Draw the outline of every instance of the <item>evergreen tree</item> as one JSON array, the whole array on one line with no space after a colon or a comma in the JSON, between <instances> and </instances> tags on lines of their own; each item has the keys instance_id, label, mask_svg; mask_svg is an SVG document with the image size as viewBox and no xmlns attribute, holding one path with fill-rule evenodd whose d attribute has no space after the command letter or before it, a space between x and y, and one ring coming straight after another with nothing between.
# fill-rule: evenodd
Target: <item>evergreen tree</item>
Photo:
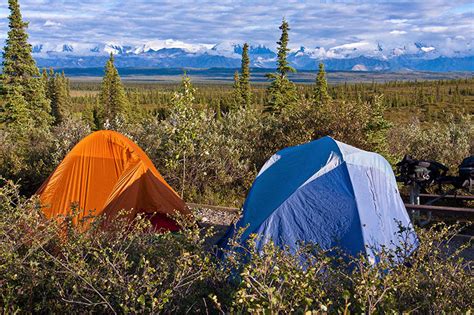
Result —
<instances>
[{"instance_id":1,"label":"evergreen tree","mask_svg":"<svg viewBox=\"0 0 474 315\"><path fill-rule=\"evenodd\" d=\"M48 129L51 121L50 110L50 105L45 96L44 84L32 55L32 48L28 41L28 35L26 31L28 24L23 21L18 0L8 0L10 12L9 21L9 30L3 54L2 92L5 97L5 101L1 109L0 121L8 125L15 124L29 124L33 127Z\"/></svg>"},{"instance_id":2,"label":"evergreen tree","mask_svg":"<svg viewBox=\"0 0 474 315\"><path fill-rule=\"evenodd\" d=\"M8 88L8 92L1 110L0 123L4 124L11 128L14 127L16 132L21 133L28 130L32 123L28 108L28 105L22 93L23 92L21 88L17 86L13 86Z\"/></svg>"},{"instance_id":3,"label":"evergreen tree","mask_svg":"<svg viewBox=\"0 0 474 315\"><path fill-rule=\"evenodd\" d=\"M102 81L101 90L99 97L100 101L100 106L103 112L104 119L113 120L117 118L128 119L130 112L130 105L126 95L124 87L122 83L117 69L114 64L114 57L112 52L105 68L105 74Z\"/></svg>"},{"instance_id":4,"label":"evergreen tree","mask_svg":"<svg viewBox=\"0 0 474 315\"><path fill-rule=\"evenodd\" d=\"M316 77L316 82L313 94L313 97L314 103L318 105L327 103L329 101L330 97L328 93L328 86L326 78L326 74L323 63L319 63L319 69L318 73Z\"/></svg>"},{"instance_id":5,"label":"evergreen tree","mask_svg":"<svg viewBox=\"0 0 474 315\"><path fill-rule=\"evenodd\" d=\"M64 120L67 115L69 105L68 82L66 78L65 78L63 74L54 74L56 75L52 78L54 86L55 94L55 99L51 101L52 114L55 120L54 123L59 124Z\"/></svg>"},{"instance_id":6,"label":"evergreen tree","mask_svg":"<svg viewBox=\"0 0 474 315\"><path fill-rule=\"evenodd\" d=\"M39 75L35 62L32 57L32 50L31 46L28 42L28 34L26 33L26 29L29 23L23 22L18 1L16 0L9 0L8 2L10 11L9 22L9 30L3 55L3 83L7 86L19 85L24 84L26 79Z\"/></svg>"},{"instance_id":7,"label":"evergreen tree","mask_svg":"<svg viewBox=\"0 0 474 315\"><path fill-rule=\"evenodd\" d=\"M54 83L54 70L50 67L49 71L43 70L42 78L44 83L45 89L45 94L46 96L50 101L55 99L55 95L56 93Z\"/></svg>"},{"instance_id":8,"label":"evergreen tree","mask_svg":"<svg viewBox=\"0 0 474 315\"><path fill-rule=\"evenodd\" d=\"M243 103L243 94L241 88L241 80L239 77L239 72L235 70L234 76L233 91L232 96L231 109L236 109L240 107Z\"/></svg>"},{"instance_id":9,"label":"evergreen tree","mask_svg":"<svg viewBox=\"0 0 474 315\"><path fill-rule=\"evenodd\" d=\"M293 82L290 81L287 76L289 72L296 72L296 70L290 66L287 60L287 55L289 51L288 45L289 39L288 33L289 29L289 25L287 21L283 19L280 29L282 32L280 39L277 43L278 45L278 51L277 72L275 73L267 74L267 78L271 79L272 81L268 89L268 93L269 97L266 111L271 112L280 112L283 108L292 106L296 103L298 99L296 91L296 87Z\"/></svg>"},{"instance_id":10,"label":"evergreen tree","mask_svg":"<svg viewBox=\"0 0 474 315\"><path fill-rule=\"evenodd\" d=\"M384 115L386 108L383 101L383 95L378 95L373 98L371 106L370 116L366 130L369 144L370 144L373 150L381 154L390 159L388 147L387 134L391 126L390 122L384 118Z\"/></svg>"},{"instance_id":11,"label":"evergreen tree","mask_svg":"<svg viewBox=\"0 0 474 315\"><path fill-rule=\"evenodd\" d=\"M279 28L282 32L280 39L277 43L279 45L278 50L278 58L277 65L278 63L277 71L281 77L285 77L290 72L297 72L294 68L290 66L287 60L287 55L290 50L288 47L289 37L288 33L290 29L287 21L283 18L282 24Z\"/></svg>"},{"instance_id":12,"label":"evergreen tree","mask_svg":"<svg viewBox=\"0 0 474 315\"><path fill-rule=\"evenodd\" d=\"M45 87L45 92L47 98L48 96L48 87L47 89L49 77L48 76L48 72L46 68L43 68L41 75L42 82L44 87Z\"/></svg>"},{"instance_id":13,"label":"evergreen tree","mask_svg":"<svg viewBox=\"0 0 474 315\"><path fill-rule=\"evenodd\" d=\"M42 76L42 80L45 82L46 90L46 96L50 102L51 106L51 113L54 119L54 124L56 125L61 123L65 118L69 110L69 104L70 100L69 91L69 82L63 73L61 74L55 73L53 69L51 68L48 74L44 69Z\"/></svg>"},{"instance_id":14,"label":"evergreen tree","mask_svg":"<svg viewBox=\"0 0 474 315\"><path fill-rule=\"evenodd\" d=\"M61 76L65 83L66 90L66 94L68 98L69 100L70 98L70 80L67 76L66 78L64 71L62 71Z\"/></svg>"},{"instance_id":15,"label":"evergreen tree","mask_svg":"<svg viewBox=\"0 0 474 315\"><path fill-rule=\"evenodd\" d=\"M250 107L251 103L251 99L250 76L250 61L248 52L249 46L246 42L243 46L242 57L241 67L240 86L241 95L242 95L243 106Z\"/></svg>"}]
</instances>

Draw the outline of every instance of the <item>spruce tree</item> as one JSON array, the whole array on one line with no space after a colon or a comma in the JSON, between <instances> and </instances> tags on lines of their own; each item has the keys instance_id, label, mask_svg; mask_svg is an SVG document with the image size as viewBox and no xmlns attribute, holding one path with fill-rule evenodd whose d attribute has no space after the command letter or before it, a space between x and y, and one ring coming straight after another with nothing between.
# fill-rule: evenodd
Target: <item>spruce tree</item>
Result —
<instances>
[{"instance_id":1,"label":"spruce tree","mask_svg":"<svg viewBox=\"0 0 474 315\"><path fill-rule=\"evenodd\" d=\"M56 91L54 81L54 74L55 76L54 70L50 67L49 71L43 70L43 72L42 76L45 87L45 94L47 98L48 99L49 99L51 103L53 103L56 97Z\"/></svg>"},{"instance_id":2,"label":"spruce tree","mask_svg":"<svg viewBox=\"0 0 474 315\"><path fill-rule=\"evenodd\" d=\"M288 49L289 37L288 33L290 29L288 22L283 18L282 24L279 28L282 32L280 39L277 43L279 45L278 50L278 59L277 63L278 63L277 71L281 77L286 77L289 72L297 72L294 68L290 66L287 60L287 55L290 51L289 47Z\"/></svg>"},{"instance_id":3,"label":"spruce tree","mask_svg":"<svg viewBox=\"0 0 474 315\"><path fill-rule=\"evenodd\" d=\"M42 72L41 73L41 77L43 85L45 88L45 94L47 98L48 96L48 91L47 89L49 77L48 76L48 72L46 68L43 68Z\"/></svg>"},{"instance_id":4,"label":"spruce tree","mask_svg":"<svg viewBox=\"0 0 474 315\"><path fill-rule=\"evenodd\" d=\"M66 78L64 71L62 71L61 76L64 81L66 89L66 94L68 98L69 100L70 98L70 80L67 76Z\"/></svg>"},{"instance_id":5,"label":"spruce tree","mask_svg":"<svg viewBox=\"0 0 474 315\"><path fill-rule=\"evenodd\" d=\"M66 117L69 110L69 104L70 100L69 91L69 82L63 73L61 74L55 73L53 69L51 68L48 74L45 69L42 75L42 79L45 83L46 89L46 96L50 102L51 106L51 113L54 119L54 124L57 125L61 123Z\"/></svg>"},{"instance_id":6,"label":"spruce tree","mask_svg":"<svg viewBox=\"0 0 474 315\"><path fill-rule=\"evenodd\" d=\"M6 87L16 85L24 84L26 79L39 75L38 69L32 56L32 48L28 41L28 35L26 31L29 23L23 22L18 1L16 0L9 0L8 2L10 11L9 22L9 30L5 48L3 54L3 82Z\"/></svg>"},{"instance_id":7,"label":"spruce tree","mask_svg":"<svg viewBox=\"0 0 474 315\"><path fill-rule=\"evenodd\" d=\"M368 141L374 151L379 153L383 155L388 158L390 158L389 154L387 136L388 131L391 127L391 123L385 119L384 115L386 108L383 99L383 95L376 95L372 100L371 104L370 113L370 117L368 123L366 127L366 132L368 139Z\"/></svg>"},{"instance_id":8,"label":"spruce tree","mask_svg":"<svg viewBox=\"0 0 474 315\"><path fill-rule=\"evenodd\" d=\"M319 63L319 69L318 73L316 77L316 82L313 94L313 100L316 105L325 104L329 101L330 97L328 93L328 86L326 78L326 74L323 63Z\"/></svg>"},{"instance_id":9,"label":"spruce tree","mask_svg":"<svg viewBox=\"0 0 474 315\"><path fill-rule=\"evenodd\" d=\"M244 107L250 107L251 103L251 99L250 76L250 61L248 52L249 46L246 42L243 46L242 55L241 69L240 84L240 90Z\"/></svg>"},{"instance_id":10,"label":"spruce tree","mask_svg":"<svg viewBox=\"0 0 474 315\"><path fill-rule=\"evenodd\" d=\"M8 91L5 98L5 102L2 104L0 120L0 126L3 124L10 128L14 128L16 133L22 133L28 130L32 124L27 102L22 94L22 89L17 86L8 87Z\"/></svg>"},{"instance_id":11,"label":"spruce tree","mask_svg":"<svg viewBox=\"0 0 474 315\"><path fill-rule=\"evenodd\" d=\"M55 124L59 124L64 121L64 120L67 115L69 104L68 86L68 81L64 76L59 74L55 74L51 79L53 81L55 93L55 99L51 101L52 114L55 120L54 121Z\"/></svg>"},{"instance_id":12,"label":"spruce tree","mask_svg":"<svg viewBox=\"0 0 474 315\"><path fill-rule=\"evenodd\" d=\"M278 51L277 72L275 73L267 74L267 78L271 79L272 81L268 89L268 104L265 111L277 113L280 112L283 108L292 106L296 103L298 99L296 91L296 87L293 82L290 81L287 76L289 72L297 72L294 68L290 66L287 57L288 52L290 51L288 47L289 38L288 34L289 28L289 24L284 18L279 29L282 31L280 39L277 43L278 45Z\"/></svg>"},{"instance_id":13,"label":"spruce tree","mask_svg":"<svg viewBox=\"0 0 474 315\"><path fill-rule=\"evenodd\" d=\"M105 67L105 74L102 81L101 90L99 97L100 101L100 106L103 112L104 119L113 120L117 118L124 119L128 119L130 112L130 105L126 95L124 87L122 83L117 69L114 64L114 57L112 53Z\"/></svg>"},{"instance_id":14,"label":"spruce tree","mask_svg":"<svg viewBox=\"0 0 474 315\"><path fill-rule=\"evenodd\" d=\"M9 30L3 54L2 92L5 97L5 101L1 109L0 121L7 125L24 124L29 124L30 127L41 128L47 130L51 122L50 109L50 105L45 96L44 83L40 76L39 70L32 56L32 48L28 41L28 35L26 31L28 24L23 21L18 0L9 0L8 3L10 11L9 22Z\"/></svg>"},{"instance_id":15,"label":"spruce tree","mask_svg":"<svg viewBox=\"0 0 474 315\"><path fill-rule=\"evenodd\" d=\"M235 70L234 76L233 91L232 96L231 109L234 110L241 107L243 103L243 99L242 95L243 95L241 88L241 78L239 78L239 72Z\"/></svg>"}]
</instances>

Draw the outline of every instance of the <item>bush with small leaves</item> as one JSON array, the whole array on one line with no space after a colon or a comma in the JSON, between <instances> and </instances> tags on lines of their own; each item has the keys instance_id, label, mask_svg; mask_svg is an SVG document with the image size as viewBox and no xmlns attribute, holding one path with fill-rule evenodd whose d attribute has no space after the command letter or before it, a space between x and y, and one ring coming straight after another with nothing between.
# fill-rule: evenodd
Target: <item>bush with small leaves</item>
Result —
<instances>
[{"instance_id":1,"label":"bush with small leaves","mask_svg":"<svg viewBox=\"0 0 474 315\"><path fill-rule=\"evenodd\" d=\"M456 171L458 166L463 159L474 153L474 127L471 115L463 115L456 117L449 115L446 119L447 123L435 122L428 125L422 125L417 119L407 125L396 125L390 132L390 152L397 160L401 160L405 154L409 154L417 159L426 159L438 161L451 168L452 171Z\"/></svg>"},{"instance_id":2,"label":"bush with small leaves","mask_svg":"<svg viewBox=\"0 0 474 315\"><path fill-rule=\"evenodd\" d=\"M377 264L365 256L349 257L336 249L322 250L315 244L302 244L296 252L267 243L261 251L256 251L255 236L244 245L239 242L239 234L230 241L230 247L223 252L224 259L217 258L207 242L213 234L213 230L200 228L196 219L175 216L183 229L176 233L154 231L146 218L138 216L131 223L120 216L104 229L101 218L96 219L89 230L81 232L71 224L72 216L50 221L43 217L36 198L26 199L20 195L18 185L1 178L0 199L0 304L4 313L27 312L54 313L182 313L190 312L271 313L296 313L317 312L340 313L403 313L408 312L431 313L461 313L471 310L474 291L471 261L462 259L463 251L473 244L453 245L453 240L461 227L440 224L425 230L417 230L420 246L415 250L404 245L390 251L383 248L379 250Z\"/></svg>"}]
</instances>

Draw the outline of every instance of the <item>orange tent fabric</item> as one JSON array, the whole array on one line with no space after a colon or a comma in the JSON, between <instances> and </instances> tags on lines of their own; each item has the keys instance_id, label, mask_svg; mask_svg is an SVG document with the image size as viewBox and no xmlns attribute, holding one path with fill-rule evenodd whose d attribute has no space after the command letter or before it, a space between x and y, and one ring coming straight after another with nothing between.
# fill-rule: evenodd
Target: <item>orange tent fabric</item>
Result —
<instances>
[{"instance_id":1,"label":"orange tent fabric","mask_svg":"<svg viewBox=\"0 0 474 315\"><path fill-rule=\"evenodd\" d=\"M169 230L177 230L178 226L167 215L177 211L184 214L190 213L184 202L170 186L165 181L143 150L131 140L117 132L105 130L95 132L80 141L64 159L37 192L44 207L43 211L48 218L55 218L72 213L71 206L75 204L79 211L73 222L77 224L84 216L97 216L105 213L108 221L122 210L131 210L126 215L131 219L139 213L146 213L150 215L152 223L158 228L163 228ZM85 222L85 229L90 223Z\"/></svg>"}]
</instances>

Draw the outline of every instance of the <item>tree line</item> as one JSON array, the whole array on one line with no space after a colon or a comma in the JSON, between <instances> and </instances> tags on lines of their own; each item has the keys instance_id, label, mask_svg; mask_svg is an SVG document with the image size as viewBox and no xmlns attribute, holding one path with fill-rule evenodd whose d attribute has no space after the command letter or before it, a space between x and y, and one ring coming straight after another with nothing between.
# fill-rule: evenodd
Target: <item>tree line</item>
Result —
<instances>
[{"instance_id":1,"label":"tree line","mask_svg":"<svg viewBox=\"0 0 474 315\"><path fill-rule=\"evenodd\" d=\"M185 73L179 86L168 84L157 89L152 85L123 85L111 54L104 68L104 76L96 94L76 96L68 78L51 70L43 70L42 75L33 60L26 30L28 24L22 21L18 0L9 0L10 15L9 20L10 28L4 53L0 106L0 176L22 182L22 190L27 194L33 193L74 145L93 130L114 129L130 137L144 149L169 183L190 200L234 204L243 197L257 171L274 152L285 147L302 143L327 135L352 145L383 154L391 163L410 151L454 166L469 152L472 128L468 127L469 117L463 117L464 104L473 94L469 80L406 83L400 82L343 84L329 87L322 62L312 85L300 85L291 81L289 74L295 71L287 62L290 24L284 19L280 27L281 35L278 41L278 58L276 71L267 75L270 84L265 85L250 83L251 71L247 44L243 45L241 69L234 75L234 84L230 86L195 87ZM421 109L430 114L428 98L438 96L427 91L439 88L439 98L447 100L460 98L460 105L446 106L436 103L440 109L434 131L416 121L408 128L388 118L386 110L406 106L409 116L414 96L419 99ZM86 90L90 91L94 86L86 82ZM417 93L412 95L414 85ZM74 88L80 83L73 82Z\"/></svg>"},{"instance_id":2,"label":"tree line","mask_svg":"<svg viewBox=\"0 0 474 315\"><path fill-rule=\"evenodd\" d=\"M41 76L32 56L32 48L28 41L28 35L26 31L28 23L23 22L18 1L14 0L9 0L9 8L11 12L9 19L10 29L6 43L4 55L2 81L2 94L4 98L0 122L8 128L17 129L19 134L24 130L32 127L47 128L52 125L58 125L74 110L71 106L70 83L63 73L55 73L53 69L48 70L44 69ZM126 92L114 63L114 57L112 53L105 67L105 72L98 97L95 104L90 104L83 112L83 117L93 124L94 129L100 129L110 121L118 118L124 120L134 119L140 111L138 107L139 101L133 102L136 95ZM287 21L283 20L280 27L281 37L278 43L277 71L266 75L271 82L267 90L265 112L276 113L281 112L282 108L295 106L298 100L298 92L295 84L289 80L288 73L297 71L287 61L289 37L288 33L290 29ZM231 105L223 111L235 110L244 107L252 106L252 90L250 82L250 71L249 46L246 42L243 46L240 74L237 70L234 76L233 92L231 98ZM312 99L316 105L325 102L330 98L323 64L321 62L316 80ZM216 107L220 115L222 109L219 102Z\"/></svg>"}]
</instances>

